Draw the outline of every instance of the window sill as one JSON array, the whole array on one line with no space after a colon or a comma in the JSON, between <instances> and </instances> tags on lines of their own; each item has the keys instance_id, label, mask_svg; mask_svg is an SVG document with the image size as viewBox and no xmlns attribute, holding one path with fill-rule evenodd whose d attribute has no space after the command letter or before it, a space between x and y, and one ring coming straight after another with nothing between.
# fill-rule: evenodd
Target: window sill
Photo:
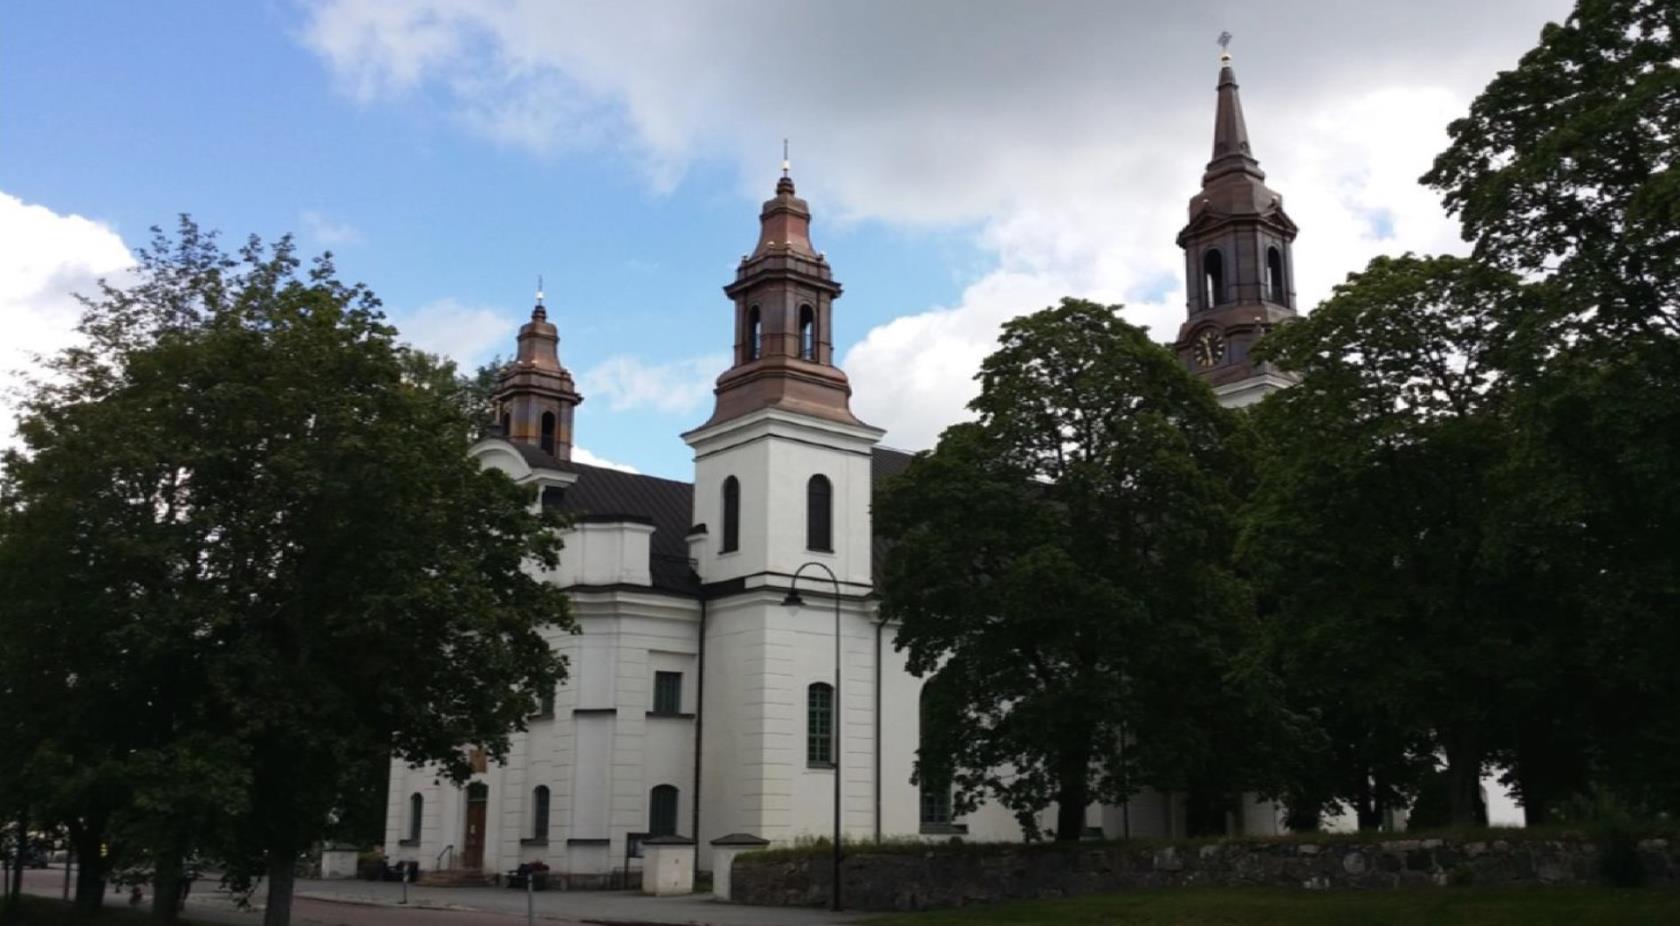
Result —
<instances>
[{"instance_id":1,"label":"window sill","mask_svg":"<svg viewBox=\"0 0 1680 926\"><path fill-rule=\"evenodd\" d=\"M549 845L548 837L544 837L523 838L519 841L521 846L532 846L545 847Z\"/></svg>"},{"instance_id":2,"label":"window sill","mask_svg":"<svg viewBox=\"0 0 1680 926\"><path fill-rule=\"evenodd\" d=\"M807 761L807 769L812 770L827 771L831 771L835 770L835 764L832 762Z\"/></svg>"},{"instance_id":3,"label":"window sill","mask_svg":"<svg viewBox=\"0 0 1680 926\"><path fill-rule=\"evenodd\" d=\"M567 845L610 845L610 838L589 838L579 837L577 838L570 838L566 840Z\"/></svg>"},{"instance_id":4,"label":"window sill","mask_svg":"<svg viewBox=\"0 0 1680 926\"><path fill-rule=\"evenodd\" d=\"M528 721L544 721L554 719L555 715L553 711L547 711L532 715L527 718Z\"/></svg>"},{"instance_id":5,"label":"window sill","mask_svg":"<svg viewBox=\"0 0 1680 926\"><path fill-rule=\"evenodd\" d=\"M940 823L922 822L919 831L922 835L968 835L968 824Z\"/></svg>"},{"instance_id":6,"label":"window sill","mask_svg":"<svg viewBox=\"0 0 1680 926\"><path fill-rule=\"evenodd\" d=\"M398 845L401 847L417 847L421 842L417 839L405 839L399 839Z\"/></svg>"},{"instance_id":7,"label":"window sill","mask_svg":"<svg viewBox=\"0 0 1680 926\"><path fill-rule=\"evenodd\" d=\"M833 555L834 551L832 548L808 547L807 552Z\"/></svg>"},{"instance_id":8,"label":"window sill","mask_svg":"<svg viewBox=\"0 0 1680 926\"><path fill-rule=\"evenodd\" d=\"M695 718L695 714L687 712L677 712L655 711L651 710L646 712L646 716L652 718L664 718L684 720L691 720Z\"/></svg>"}]
</instances>

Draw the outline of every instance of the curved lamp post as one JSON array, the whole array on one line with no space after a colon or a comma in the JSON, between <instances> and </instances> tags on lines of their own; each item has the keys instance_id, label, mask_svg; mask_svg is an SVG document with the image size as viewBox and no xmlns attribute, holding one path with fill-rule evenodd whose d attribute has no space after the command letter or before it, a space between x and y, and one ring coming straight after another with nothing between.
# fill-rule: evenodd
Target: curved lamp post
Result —
<instances>
[{"instance_id":1,"label":"curved lamp post","mask_svg":"<svg viewBox=\"0 0 1680 926\"><path fill-rule=\"evenodd\" d=\"M832 759L835 773L831 910L841 911L842 768L841 657L841 596L840 584L834 572L826 564L812 561L801 565L792 576L789 590L783 601L784 606L795 608L805 604L797 589L798 581L809 568L819 569L826 574L834 589L835 651L833 698L831 717Z\"/></svg>"}]
</instances>

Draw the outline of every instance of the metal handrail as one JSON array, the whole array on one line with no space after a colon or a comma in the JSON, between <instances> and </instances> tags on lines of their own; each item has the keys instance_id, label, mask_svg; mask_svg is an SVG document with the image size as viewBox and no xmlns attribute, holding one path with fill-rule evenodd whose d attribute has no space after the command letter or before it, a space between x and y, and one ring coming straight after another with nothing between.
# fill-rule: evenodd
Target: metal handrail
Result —
<instances>
[{"instance_id":1,"label":"metal handrail","mask_svg":"<svg viewBox=\"0 0 1680 926\"><path fill-rule=\"evenodd\" d=\"M452 867L453 859L454 846L451 844L444 847L438 854L434 861L435 870L446 870L442 861L445 855L449 855L451 868Z\"/></svg>"}]
</instances>

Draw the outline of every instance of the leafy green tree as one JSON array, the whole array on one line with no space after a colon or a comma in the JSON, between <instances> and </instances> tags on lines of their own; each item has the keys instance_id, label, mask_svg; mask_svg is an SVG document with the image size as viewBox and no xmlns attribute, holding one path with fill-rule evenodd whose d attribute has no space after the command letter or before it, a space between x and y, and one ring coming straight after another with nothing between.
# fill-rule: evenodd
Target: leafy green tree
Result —
<instances>
[{"instance_id":1,"label":"leafy green tree","mask_svg":"<svg viewBox=\"0 0 1680 926\"><path fill-rule=\"evenodd\" d=\"M1464 237L1475 244L1475 256L1494 265L1547 276L1561 291L1557 300L1588 331L1619 335L1628 331L1680 335L1680 180L1675 155L1680 130L1680 8L1668 0L1581 0L1564 24L1547 24L1537 45L1511 70L1500 73L1473 102L1469 114L1448 126L1452 143L1421 180L1442 193L1447 207L1461 218Z\"/></svg>"},{"instance_id":2,"label":"leafy green tree","mask_svg":"<svg viewBox=\"0 0 1680 926\"><path fill-rule=\"evenodd\" d=\"M1467 259L1408 257L1375 259L1309 316L1269 334L1257 352L1302 376L1301 383L1262 402L1256 422L1265 439L1267 464L1247 520L1241 553L1273 608L1267 627L1285 676L1311 678L1302 686L1333 738L1365 721L1369 734L1352 742L1356 774L1335 797L1359 805L1358 787L1392 789L1386 799L1401 797L1421 737L1445 753L1452 820L1473 825L1481 773L1514 707L1509 690L1536 633L1527 561L1501 547L1502 525L1513 495L1504 467L1511 440L1505 414L1509 380L1502 372L1527 295L1516 276Z\"/></svg>"},{"instance_id":3,"label":"leafy green tree","mask_svg":"<svg viewBox=\"0 0 1680 926\"><path fill-rule=\"evenodd\" d=\"M1532 820L1544 820L1549 806L1594 778L1645 811L1680 811L1680 722L1668 707L1680 694L1673 667L1680 650L1672 616L1680 607L1680 545L1672 541L1680 521L1680 175L1675 156L1680 130L1680 7L1663 0L1581 0L1563 25L1549 25L1515 69L1499 74L1450 130L1452 143L1422 180L1442 193L1480 260L1526 273L1545 297L1525 320L1529 344L1509 371L1514 380L1512 468L1531 500L1512 515L1511 532L1550 566L1543 576L1552 609L1572 611L1578 635L1555 641L1560 665L1580 665L1589 682L1568 690L1518 726L1512 779Z\"/></svg>"},{"instance_id":4,"label":"leafy green tree","mask_svg":"<svg viewBox=\"0 0 1680 926\"><path fill-rule=\"evenodd\" d=\"M557 520L534 509L532 494L466 457L474 425L453 372L399 345L368 289L339 282L326 256L303 272L288 238L267 249L253 239L233 257L185 218L175 241L160 236L140 256L138 282L87 301L82 345L62 353L28 396L18 428L27 449L8 454L0 490L1 661L7 686L59 707L17 734L36 778L56 780L53 804L89 848L118 836L148 853L162 880L189 850L218 854L236 885L267 875L267 924L288 922L293 867L300 852L326 832L374 764L389 756L437 765L453 780L471 774L465 743L498 755L566 669L542 634L574 626L566 597L526 570L557 561Z\"/></svg>"},{"instance_id":5,"label":"leafy green tree","mask_svg":"<svg viewBox=\"0 0 1680 926\"><path fill-rule=\"evenodd\" d=\"M1242 427L1175 357L1118 317L1118 307L1065 298L1060 305L1010 322L980 375L982 393L971 405L979 420L947 429L934 452L922 455L876 499L876 529L895 546L880 579L883 616L900 624L895 645L908 651L911 672L928 676L928 731L917 765L922 781L952 781L958 813L994 798L1032 828L1031 814L1057 803L1056 839L1079 839L1090 801L1121 802L1142 783L1224 796L1240 785L1229 770L1245 768L1245 749L1259 737L1246 723L1256 700L1233 664L1251 614L1248 592L1228 566L1245 458Z\"/></svg>"}]
</instances>

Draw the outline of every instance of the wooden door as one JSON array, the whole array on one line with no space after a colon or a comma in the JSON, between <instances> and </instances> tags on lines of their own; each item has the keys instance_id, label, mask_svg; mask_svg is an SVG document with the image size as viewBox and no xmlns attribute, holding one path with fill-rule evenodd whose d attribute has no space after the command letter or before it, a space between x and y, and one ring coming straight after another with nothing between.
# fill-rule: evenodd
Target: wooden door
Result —
<instances>
[{"instance_id":1,"label":"wooden door","mask_svg":"<svg viewBox=\"0 0 1680 926\"><path fill-rule=\"evenodd\" d=\"M469 798L467 803L466 826L462 856L462 867L469 870L482 870L484 861L485 827L487 801L483 798Z\"/></svg>"}]
</instances>

